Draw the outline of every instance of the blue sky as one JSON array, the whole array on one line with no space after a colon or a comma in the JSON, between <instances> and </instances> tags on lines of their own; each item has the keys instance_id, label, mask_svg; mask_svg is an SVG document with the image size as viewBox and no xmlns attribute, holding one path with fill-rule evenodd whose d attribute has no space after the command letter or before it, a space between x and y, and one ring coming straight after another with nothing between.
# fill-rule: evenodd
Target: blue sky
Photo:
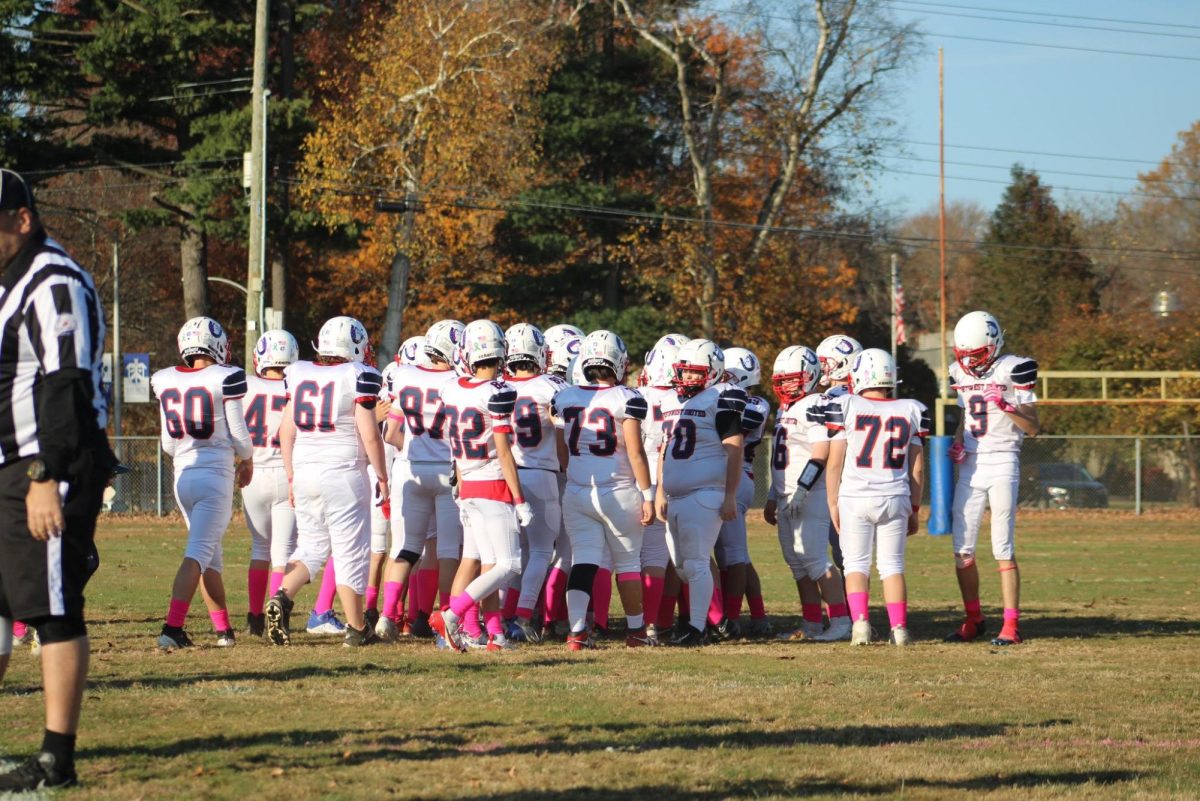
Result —
<instances>
[{"instance_id":1,"label":"blue sky","mask_svg":"<svg viewBox=\"0 0 1200 801\"><path fill-rule=\"evenodd\" d=\"M1060 201L1114 201L1135 188L1137 173L1150 169L1169 153L1178 133L1200 118L1200 3L1193 0L1045 0L946 0L924 3L913 0L890 0L889 4L902 20L917 19L926 33L927 50L914 70L897 82L901 91L892 114L900 125L903 152L886 159L872 189L873 202L898 215L930 209L937 202L937 47L945 51L946 200L974 200L990 211L998 203L1014 161L1038 171ZM1191 60L1037 47L1025 44L972 41L953 37L974 37L1090 49L1181 56ZM999 18L1023 20L1045 24L1002 22ZM952 162L995 166L974 167Z\"/></svg>"}]
</instances>

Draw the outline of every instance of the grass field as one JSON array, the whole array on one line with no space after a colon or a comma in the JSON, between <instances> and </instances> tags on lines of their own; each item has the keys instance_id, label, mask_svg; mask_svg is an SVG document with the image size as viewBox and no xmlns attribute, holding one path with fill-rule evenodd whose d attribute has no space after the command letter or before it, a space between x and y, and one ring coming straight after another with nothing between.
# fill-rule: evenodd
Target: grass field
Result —
<instances>
[{"instance_id":1,"label":"grass field","mask_svg":"<svg viewBox=\"0 0 1200 801\"><path fill-rule=\"evenodd\" d=\"M60 796L81 799L301 799L430 798L499 800L801 798L1200 798L1200 517L1022 512L1018 534L1025 587L1024 646L1009 649L940 643L959 616L948 538L914 537L909 548L912 647L740 642L683 652L667 648L629 652L612 642L595 652L568 655L560 643L526 647L515 653L458 655L438 651L426 642L344 650L337 639L298 637L298 645L280 650L243 637L235 649L216 649L203 609L194 608L189 627L203 646L185 653L159 654L153 647L184 538L179 520L101 521L102 566L88 593L94 663L80 738L81 788ZM24 756L40 743L41 702L36 661L24 650L16 655L0 693L0 755ZM751 548L764 581L769 612L780 627L796 625L798 606L772 532L760 523L752 527ZM244 617L244 567L249 542L240 531L225 541L232 611ZM998 581L985 570L985 610L997 601ZM875 582L876 630L885 628ZM311 589L302 595L297 610L311 605Z\"/></svg>"}]
</instances>

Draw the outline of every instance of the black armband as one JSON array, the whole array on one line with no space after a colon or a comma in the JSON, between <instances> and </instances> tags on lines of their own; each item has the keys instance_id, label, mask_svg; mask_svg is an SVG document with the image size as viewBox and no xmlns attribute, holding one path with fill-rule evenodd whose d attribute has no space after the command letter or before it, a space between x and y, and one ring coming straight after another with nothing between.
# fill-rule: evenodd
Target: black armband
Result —
<instances>
[{"instance_id":1,"label":"black armband","mask_svg":"<svg viewBox=\"0 0 1200 801\"><path fill-rule=\"evenodd\" d=\"M732 436L742 434L742 416L740 412L729 410L718 409L715 420L718 436L722 440Z\"/></svg>"},{"instance_id":2,"label":"black armband","mask_svg":"<svg viewBox=\"0 0 1200 801\"><path fill-rule=\"evenodd\" d=\"M822 462L810 459L806 464L802 471L797 483L806 490L811 490L823 473L826 465Z\"/></svg>"}]
</instances>

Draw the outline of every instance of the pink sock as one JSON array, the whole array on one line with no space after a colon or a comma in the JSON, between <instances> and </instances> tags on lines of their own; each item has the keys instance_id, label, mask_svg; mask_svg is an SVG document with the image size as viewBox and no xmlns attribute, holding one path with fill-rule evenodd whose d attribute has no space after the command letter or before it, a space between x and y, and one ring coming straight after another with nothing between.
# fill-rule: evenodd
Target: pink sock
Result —
<instances>
[{"instance_id":1,"label":"pink sock","mask_svg":"<svg viewBox=\"0 0 1200 801\"><path fill-rule=\"evenodd\" d=\"M724 612L724 601L722 591L720 587L714 586L713 593L711 598L707 617L709 623L715 626L720 625Z\"/></svg>"},{"instance_id":2,"label":"pink sock","mask_svg":"<svg viewBox=\"0 0 1200 801\"><path fill-rule=\"evenodd\" d=\"M20 621L14 621L12 625L12 632L13 638L19 640L25 636L27 629L27 625Z\"/></svg>"},{"instance_id":3,"label":"pink sock","mask_svg":"<svg viewBox=\"0 0 1200 801\"><path fill-rule=\"evenodd\" d=\"M887 611L890 627L907 626L907 602L886 603Z\"/></svg>"},{"instance_id":4,"label":"pink sock","mask_svg":"<svg viewBox=\"0 0 1200 801\"><path fill-rule=\"evenodd\" d=\"M1019 620L1019 609L1011 608L1004 608L1003 613L1003 619L1006 624L1010 622L1016 624Z\"/></svg>"},{"instance_id":5,"label":"pink sock","mask_svg":"<svg viewBox=\"0 0 1200 801\"><path fill-rule=\"evenodd\" d=\"M449 609L453 599L453 596L448 591L439 593L439 608L443 610Z\"/></svg>"},{"instance_id":6,"label":"pink sock","mask_svg":"<svg viewBox=\"0 0 1200 801\"><path fill-rule=\"evenodd\" d=\"M665 581L664 577L646 575L642 577L643 595L643 608L645 619L651 622L656 622L663 593Z\"/></svg>"},{"instance_id":7,"label":"pink sock","mask_svg":"<svg viewBox=\"0 0 1200 801\"><path fill-rule=\"evenodd\" d=\"M734 621L740 620L744 596L743 594L735 594L726 592L724 600L724 614L727 619Z\"/></svg>"},{"instance_id":8,"label":"pink sock","mask_svg":"<svg viewBox=\"0 0 1200 801\"><path fill-rule=\"evenodd\" d=\"M493 611L491 612L484 612L483 616L487 633L492 636L503 634L503 627L501 615L500 611Z\"/></svg>"},{"instance_id":9,"label":"pink sock","mask_svg":"<svg viewBox=\"0 0 1200 801\"><path fill-rule=\"evenodd\" d=\"M689 584L683 583L680 588L678 597L679 615L682 617L690 617L690 599Z\"/></svg>"},{"instance_id":10,"label":"pink sock","mask_svg":"<svg viewBox=\"0 0 1200 801\"><path fill-rule=\"evenodd\" d=\"M814 604L802 604L802 615L804 620L809 623L819 623L823 622L822 607L819 602Z\"/></svg>"},{"instance_id":11,"label":"pink sock","mask_svg":"<svg viewBox=\"0 0 1200 801\"><path fill-rule=\"evenodd\" d=\"M751 618L756 620L766 618L765 604L762 595L747 595L746 598L750 611Z\"/></svg>"},{"instance_id":12,"label":"pink sock","mask_svg":"<svg viewBox=\"0 0 1200 801\"><path fill-rule=\"evenodd\" d=\"M336 578L333 560L329 559L325 566L319 591L312 611L319 615L331 610L336 592Z\"/></svg>"},{"instance_id":13,"label":"pink sock","mask_svg":"<svg viewBox=\"0 0 1200 801\"><path fill-rule=\"evenodd\" d=\"M390 581L385 581L383 591L383 603L381 614L394 622L400 621L398 608L400 599L404 588L404 584L400 582Z\"/></svg>"},{"instance_id":14,"label":"pink sock","mask_svg":"<svg viewBox=\"0 0 1200 801\"><path fill-rule=\"evenodd\" d=\"M516 616L520 594L519 587L510 587L506 589L502 613L503 619L510 619Z\"/></svg>"},{"instance_id":15,"label":"pink sock","mask_svg":"<svg viewBox=\"0 0 1200 801\"><path fill-rule=\"evenodd\" d=\"M285 574L283 571L271 571L269 579L269 586L268 591L269 595L274 596L279 590L282 584Z\"/></svg>"},{"instance_id":16,"label":"pink sock","mask_svg":"<svg viewBox=\"0 0 1200 801\"><path fill-rule=\"evenodd\" d=\"M438 592L439 570L431 569L417 571L418 597L417 609L427 617L432 613Z\"/></svg>"},{"instance_id":17,"label":"pink sock","mask_svg":"<svg viewBox=\"0 0 1200 801\"><path fill-rule=\"evenodd\" d=\"M656 625L658 629L663 630L671 628L674 622L676 604L678 600L678 595L667 595L664 589L664 594L661 596L657 616Z\"/></svg>"},{"instance_id":18,"label":"pink sock","mask_svg":"<svg viewBox=\"0 0 1200 801\"><path fill-rule=\"evenodd\" d=\"M483 633L479 619L479 608L478 604L473 603L466 611L462 619L462 626L469 636L478 639Z\"/></svg>"},{"instance_id":19,"label":"pink sock","mask_svg":"<svg viewBox=\"0 0 1200 801\"><path fill-rule=\"evenodd\" d=\"M248 610L251 614L258 615L263 613L264 604L269 581L269 570L263 569L249 569L247 578L248 582Z\"/></svg>"},{"instance_id":20,"label":"pink sock","mask_svg":"<svg viewBox=\"0 0 1200 801\"><path fill-rule=\"evenodd\" d=\"M867 592L852 592L847 594L847 598L852 620L867 620L869 617L869 596Z\"/></svg>"},{"instance_id":21,"label":"pink sock","mask_svg":"<svg viewBox=\"0 0 1200 801\"><path fill-rule=\"evenodd\" d=\"M166 624L173 627L183 627L190 607L190 602L171 599L168 612L166 619Z\"/></svg>"},{"instance_id":22,"label":"pink sock","mask_svg":"<svg viewBox=\"0 0 1200 801\"><path fill-rule=\"evenodd\" d=\"M837 618L848 617L850 613L847 605L844 601L843 603L833 604L829 604L829 616L831 620Z\"/></svg>"},{"instance_id":23,"label":"pink sock","mask_svg":"<svg viewBox=\"0 0 1200 801\"><path fill-rule=\"evenodd\" d=\"M983 617L981 610L981 601L978 599L968 601L964 601L964 609L967 617L971 620L977 620Z\"/></svg>"},{"instance_id":24,"label":"pink sock","mask_svg":"<svg viewBox=\"0 0 1200 801\"><path fill-rule=\"evenodd\" d=\"M600 567L595 574L592 593L593 613L593 618L595 625L601 628L608 628L609 609L613 592L612 571Z\"/></svg>"},{"instance_id":25,"label":"pink sock","mask_svg":"<svg viewBox=\"0 0 1200 801\"><path fill-rule=\"evenodd\" d=\"M367 586L365 599L366 609L378 609L378 604L379 588L376 586Z\"/></svg>"},{"instance_id":26,"label":"pink sock","mask_svg":"<svg viewBox=\"0 0 1200 801\"><path fill-rule=\"evenodd\" d=\"M214 628L218 632L227 631L232 629L229 619L228 609L209 612Z\"/></svg>"},{"instance_id":27,"label":"pink sock","mask_svg":"<svg viewBox=\"0 0 1200 801\"><path fill-rule=\"evenodd\" d=\"M552 568L549 572L545 587L546 602L544 606L544 621L548 624L565 617L565 594L568 577L567 573L557 568Z\"/></svg>"}]
</instances>

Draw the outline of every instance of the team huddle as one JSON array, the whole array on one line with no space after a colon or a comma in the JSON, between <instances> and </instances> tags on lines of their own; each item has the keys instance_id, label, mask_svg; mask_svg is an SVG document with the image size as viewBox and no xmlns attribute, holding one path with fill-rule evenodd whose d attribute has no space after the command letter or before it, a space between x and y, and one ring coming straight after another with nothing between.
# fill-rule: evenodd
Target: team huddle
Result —
<instances>
[{"instance_id":1,"label":"team huddle","mask_svg":"<svg viewBox=\"0 0 1200 801\"><path fill-rule=\"evenodd\" d=\"M163 449L173 458L176 497L190 532L158 643L166 651L193 645L184 623L199 587L221 647L236 643L225 592L222 541L232 517L234 486L240 487L251 543L246 630L279 646L292 641L295 597L321 576L306 632L340 635L348 648L421 636L452 650L499 650L555 639L580 652L615 634L609 618L614 580L623 615L625 646L700 646L716 640L771 636L759 578L747 546L746 514L753 503L756 449L769 438L771 486L763 516L777 528L783 557L795 580L803 617L801 627L779 638L868 644L869 575L873 561L882 583L892 644L907 645L906 538L916 532L931 415L920 401L894 398L899 379L892 355L838 334L816 347L788 346L775 359L771 384L779 401L770 435L771 404L753 392L762 379L759 359L749 350L668 333L646 354L636 382L630 382L628 350L618 334L557 325L544 332L525 322L504 330L490 320L442 321L404 343L393 362L377 370L365 326L350 317L334 317L320 329L313 361L302 360L293 335L269 330L256 343L252 376L230 363L228 339L216 320L190 319L178 334L181 365L156 372L150 382L160 405ZM1020 442L1037 431L1034 360L1004 354L1000 324L987 312L971 312L955 326L955 363L950 372L964 414L949 455L960 467L954 502L954 556L966 619L947 639L970 642L985 633L974 554L983 513L991 506L993 551L1001 572L1005 622L993 644L1019 644L1019 582L1013 538Z\"/></svg>"}]
</instances>

